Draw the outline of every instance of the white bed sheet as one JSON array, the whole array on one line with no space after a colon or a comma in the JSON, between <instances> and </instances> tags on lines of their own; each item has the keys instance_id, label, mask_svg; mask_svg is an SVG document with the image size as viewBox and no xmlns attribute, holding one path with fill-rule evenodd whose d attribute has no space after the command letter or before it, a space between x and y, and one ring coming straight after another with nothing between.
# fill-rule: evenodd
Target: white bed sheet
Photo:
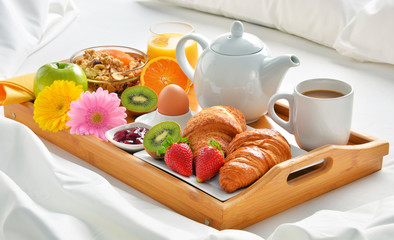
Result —
<instances>
[{"instance_id":1,"label":"white bed sheet","mask_svg":"<svg viewBox=\"0 0 394 240\"><path fill-rule=\"evenodd\" d=\"M0 3L0 56L0 79L4 79L13 76L28 56L36 51L58 36L77 16L79 11L71 0L36 0L32 1L16 0L1 0Z\"/></svg>"},{"instance_id":2,"label":"white bed sheet","mask_svg":"<svg viewBox=\"0 0 394 240\"><path fill-rule=\"evenodd\" d=\"M250 23L245 22L245 31L258 35L268 46L274 56L289 53L297 55L301 61L300 67L289 70L279 91L289 92L298 82L309 78L326 77L341 79L353 85L355 92L353 129L386 140L390 143L390 154L384 158L382 170L378 172L285 211L239 231L218 231L182 216L47 141L40 139L22 125L3 118L2 107L0 111L0 239L31 239L32 235L40 239L67 239L72 232L74 239L193 239L282 239L289 234L296 239L391 239L394 219L393 207L394 185L394 129L392 123L394 112L390 110L394 99L394 66L386 64L362 63L341 56L333 50L298 37ZM14 73L0 67L0 75L15 76L33 72L45 63L67 58L77 50L94 45L116 44L145 49L149 26L160 21L176 20L189 22L195 26L197 32L212 40L218 35L229 31L232 19L179 7L161 2L113 0L109 6L105 0L83 0L75 2L75 8L80 9L80 15L73 21L66 21L57 36L42 46L38 43L30 49L41 47L31 54L21 56L20 66L12 66ZM1 42L0 47L13 44L10 40ZM290 142L294 143L293 137L282 131ZM344 223L338 224L340 218Z\"/></svg>"}]
</instances>

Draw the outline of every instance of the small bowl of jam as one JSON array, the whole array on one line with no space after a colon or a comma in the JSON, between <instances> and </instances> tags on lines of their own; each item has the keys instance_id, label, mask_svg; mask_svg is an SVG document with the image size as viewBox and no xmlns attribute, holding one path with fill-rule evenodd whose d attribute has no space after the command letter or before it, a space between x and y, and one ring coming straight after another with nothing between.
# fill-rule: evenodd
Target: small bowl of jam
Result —
<instances>
[{"instance_id":1,"label":"small bowl of jam","mask_svg":"<svg viewBox=\"0 0 394 240\"><path fill-rule=\"evenodd\" d=\"M150 125L140 122L134 122L119 126L109 130L105 134L106 138L112 143L116 146L126 151L133 152L139 151L144 149L143 144L143 139L146 133L151 127Z\"/></svg>"}]
</instances>

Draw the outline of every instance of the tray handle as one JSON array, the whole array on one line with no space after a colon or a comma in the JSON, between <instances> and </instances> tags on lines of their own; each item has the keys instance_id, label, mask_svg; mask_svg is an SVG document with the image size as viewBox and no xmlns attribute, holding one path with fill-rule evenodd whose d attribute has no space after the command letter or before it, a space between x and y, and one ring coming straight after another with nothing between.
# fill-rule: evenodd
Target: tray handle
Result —
<instances>
[{"instance_id":1,"label":"tray handle","mask_svg":"<svg viewBox=\"0 0 394 240\"><path fill-rule=\"evenodd\" d=\"M388 148L388 143L380 140L358 145L327 145L311 151L307 153L281 163L270 169L267 173L241 194L244 197L267 193L280 189L281 192L291 192L299 190L314 191L317 193L322 191L327 192L327 189L333 189L360 178L365 175L379 170L382 166L382 157L387 154Z\"/></svg>"},{"instance_id":2,"label":"tray handle","mask_svg":"<svg viewBox=\"0 0 394 240\"><path fill-rule=\"evenodd\" d=\"M312 181L312 178L317 178L324 175L330 174L331 171L335 171L335 167L334 163L336 158L333 154L334 152L340 150L336 147L332 145L328 147L320 150L309 152L309 154L300 156L300 157L289 160L278 166L280 168L281 174L277 177L281 179L280 181L289 185L293 186L307 182Z\"/></svg>"},{"instance_id":3,"label":"tray handle","mask_svg":"<svg viewBox=\"0 0 394 240\"><path fill-rule=\"evenodd\" d=\"M336 165L334 163L336 158L334 153L340 150L341 147L331 145L326 147L317 149L309 152L308 154L304 154L298 157L289 160L275 166L266 174L271 178L270 174L273 174L272 178L274 182L280 183L287 186L293 186L302 184L306 184L310 182L314 179L324 175L326 176L335 169Z\"/></svg>"}]
</instances>

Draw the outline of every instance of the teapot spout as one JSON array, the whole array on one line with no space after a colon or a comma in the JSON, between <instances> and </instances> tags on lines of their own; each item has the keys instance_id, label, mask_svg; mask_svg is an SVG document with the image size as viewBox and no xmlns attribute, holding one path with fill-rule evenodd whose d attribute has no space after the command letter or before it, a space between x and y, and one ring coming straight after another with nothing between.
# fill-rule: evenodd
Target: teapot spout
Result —
<instances>
[{"instance_id":1,"label":"teapot spout","mask_svg":"<svg viewBox=\"0 0 394 240\"><path fill-rule=\"evenodd\" d=\"M261 70L261 78L263 90L266 94L266 95L271 96L276 93L286 73L289 68L298 66L300 63L299 59L293 55L285 55L272 58L268 58L264 59Z\"/></svg>"},{"instance_id":2,"label":"teapot spout","mask_svg":"<svg viewBox=\"0 0 394 240\"><path fill-rule=\"evenodd\" d=\"M281 56L278 58L283 58L286 63L287 61L287 65L290 67L294 67L299 65L300 63L299 58L294 55L283 55L285 56Z\"/></svg>"},{"instance_id":3,"label":"teapot spout","mask_svg":"<svg viewBox=\"0 0 394 240\"><path fill-rule=\"evenodd\" d=\"M299 65L300 63L299 58L294 55L282 55L284 56L274 57L276 58L265 59L266 63L264 67L264 71L270 72L270 70L279 72L277 74L282 73L283 76L287 70L291 67L295 67Z\"/></svg>"}]
</instances>

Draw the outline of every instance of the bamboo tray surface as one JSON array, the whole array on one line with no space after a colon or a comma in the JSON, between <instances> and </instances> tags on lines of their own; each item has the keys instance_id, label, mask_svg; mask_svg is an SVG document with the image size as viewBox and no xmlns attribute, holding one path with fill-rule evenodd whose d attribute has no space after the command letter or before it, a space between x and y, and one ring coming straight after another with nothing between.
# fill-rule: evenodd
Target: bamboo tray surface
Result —
<instances>
[{"instance_id":1,"label":"bamboo tray surface","mask_svg":"<svg viewBox=\"0 0 394 240\"><path fill-rule=\"evenodd\" d=\"M87 136L71 135L67 129L56 133L41 130L33 119L33 102L4 106L4 115L26 125L39 136L53 143L147 195L177 212L196 221L209 225L217 229L226 229L230 228L241 229L294 206L377 171L381 170L383 157L388 154L389 146L388 142L373 137L368 135L352 131L348 144L343 146L333 145L328 145L300 155L273 167L262 177L253 184L228 200L222 201L189 184L181 179L146 162L119 148L92 135ZM268 116L264 116L249 127L258 128L273 127ZM288 107L277 103L274 110L286 120L288 113ZM201 110L194 96L193 87L189 93L191 109L197 112ZM129 115L128 122L134 121L135 117Z\"/></svg>"}]
</instances>

